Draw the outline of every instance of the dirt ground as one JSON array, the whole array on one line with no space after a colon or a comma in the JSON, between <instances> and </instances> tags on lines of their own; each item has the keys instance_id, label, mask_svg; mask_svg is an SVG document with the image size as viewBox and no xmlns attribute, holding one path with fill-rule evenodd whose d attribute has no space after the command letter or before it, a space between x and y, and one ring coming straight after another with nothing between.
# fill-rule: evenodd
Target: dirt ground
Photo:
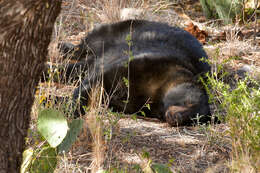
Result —
<instances>
[{"instance_id":1,"label":"dirt ground","mask_svg":"<svg viewBox=\"0 0 260 173\"><path fill-rule=\"evenodd\" d=\"M150 159L154 163L159 163L168 165L173 172L189 173L214 172L229 172L228 165L231 158L230 155L231 148L230 139L227 135L228 126L225 124L219 124L212 126L206 126L200 125L192 127L169 127L166 123L158 121L157 119L141 118L135 120L131 118L121 118L119 122L111 140L104 142L103 168L122 168L128 172L138 172L135 168L136 164L143 165L148 162L141 154L148 153ZM260 50L259 27L256 42L253 41L253 23L246 26L232 25L222 26L213 20L208 20L204 17L198 0L173 1L145 1L140 7L145 10L139 18L164 22L184 28L186 28L191 22L200 28L198 32L202 31L206 32L205 40L203 41L205 50L209 53L210 58L215 58L216 50L220 50L217 61L221 62L230 57L240 57L229 62L229 68L232 73L247 64L255 75L259 72L260 62L258 57L260 57ZM97 25L104 22L108 23L114 20L118 20L118 14L113 17L108 17L112 12L102 10L102 4L96 4L95 8L92 6L94 1L88 0L74 0L72 1L64 0L62 12L58 20L53 37L53 42L50 48L50 57L51 61L57 60L57 55L54 48L58 41L68 41L74 43L78 43L81 38ZM91 155L91 146L88 141L89 138L87 134L81 134L80 139L66 156L62 157L56 172L86 172L90 171L93 155ZM128 3L124 7L139 7L137 3ZM238 29L242 34L240 37L236 35ZM65 88L59 88L58 91L62 92ZM212 113L216 108L212 104Z\"/></svg>"}]
</instances>

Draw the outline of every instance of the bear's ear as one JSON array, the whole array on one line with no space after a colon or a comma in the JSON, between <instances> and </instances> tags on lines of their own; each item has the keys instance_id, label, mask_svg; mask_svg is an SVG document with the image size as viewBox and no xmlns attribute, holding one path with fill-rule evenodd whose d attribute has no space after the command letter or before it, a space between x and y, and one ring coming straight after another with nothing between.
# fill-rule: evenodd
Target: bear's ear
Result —
<instances>
[{"instance_id":1,"label":"bear's ear","mask_svg":"<svg viewBox=\"0 0 260 173\"><path fill-rule=\"evenodd\" d=\"M64 56L74 49L75 45L70 43L64 42L58 43L58 46L57 46L59 50L60 54L61 52L63 56Z\"/></svg>"}]
</instances>

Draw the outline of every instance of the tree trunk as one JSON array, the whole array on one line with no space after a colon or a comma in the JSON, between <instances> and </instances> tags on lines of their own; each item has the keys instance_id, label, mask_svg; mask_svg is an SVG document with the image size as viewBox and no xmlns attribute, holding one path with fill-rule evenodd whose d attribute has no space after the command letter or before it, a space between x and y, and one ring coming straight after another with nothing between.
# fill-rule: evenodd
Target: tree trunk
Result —
<instances>
[{"instance_id":1,"label":"tree trunk","mask_svg":"<svg viewBox=\"0 0 260 173\"><path fill-rule=\"evenodd\" d=\"M51 37L54 23L60 11L61 1L59 0L1 0L0 3L0 173L7 173L19 172L19 170L22 158L22 153L24 149L24 139L26 136L29 125L31 109L34 99L35 90L39 80L40 75L43 69L47 54L47 50Z\"/></svg>"}]
</instances>

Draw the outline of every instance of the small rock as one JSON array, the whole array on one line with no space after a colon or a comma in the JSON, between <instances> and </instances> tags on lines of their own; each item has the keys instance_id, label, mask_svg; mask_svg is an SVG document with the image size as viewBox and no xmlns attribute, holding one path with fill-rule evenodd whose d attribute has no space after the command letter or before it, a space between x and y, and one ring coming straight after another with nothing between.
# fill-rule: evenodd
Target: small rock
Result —
<instances>
[{"instance_id":1,"label":"small rock","mask_svg":"<svg viewBox=\"0 0 260 173\"><path fill-rule=\"evenodd\" d=\"M125 8L121 10L120 15L120 19L123 20L132 19L136 19L141 18L139 17L143 14L144 10L143 9L129 8Z\"/></svg>"}]
</instances>

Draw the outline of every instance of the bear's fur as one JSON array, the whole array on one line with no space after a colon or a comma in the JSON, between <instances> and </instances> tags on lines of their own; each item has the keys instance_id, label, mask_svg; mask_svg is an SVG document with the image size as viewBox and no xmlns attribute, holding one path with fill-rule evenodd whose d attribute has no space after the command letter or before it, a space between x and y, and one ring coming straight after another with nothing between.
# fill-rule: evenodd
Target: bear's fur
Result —
<instances>
[{"instance_id":1,"label":"bear's fur","mask_svg":"<svg viewBox=\"0 0 260 173\"><path fill-rule=\"evenodd\" d=\"M165 120L172 126L183 125L190 125L197 116L202 116L200 122L205 122L210 120L210 111L208 101L208 97L202 84L198 82L198 76L210 71L210 66L204 61L200 61L201 58L208 58L200 43L189 33L179 28L170 26L166 24L141 20L128 20L112 24L102 25L90 32L78 45L74 45L67 43L63 43L59 45L60 49L64 53L64 57L78 60L78 63L73 64L69 64L66 74L67 79L74 74L80 69L86 73L84 80L75 90L73 95L74 103L81 108L75 114L77 115L85 113L83 107L87 105L90 92L92 87L102 78L103 85L106 93L110 96L113 92L109 105L115 111L124 111L124 113L134 113L138 111L148 102L151 109L144 108L147 117L156 117L160 119Z\"/></svg>"}]
</instances>

